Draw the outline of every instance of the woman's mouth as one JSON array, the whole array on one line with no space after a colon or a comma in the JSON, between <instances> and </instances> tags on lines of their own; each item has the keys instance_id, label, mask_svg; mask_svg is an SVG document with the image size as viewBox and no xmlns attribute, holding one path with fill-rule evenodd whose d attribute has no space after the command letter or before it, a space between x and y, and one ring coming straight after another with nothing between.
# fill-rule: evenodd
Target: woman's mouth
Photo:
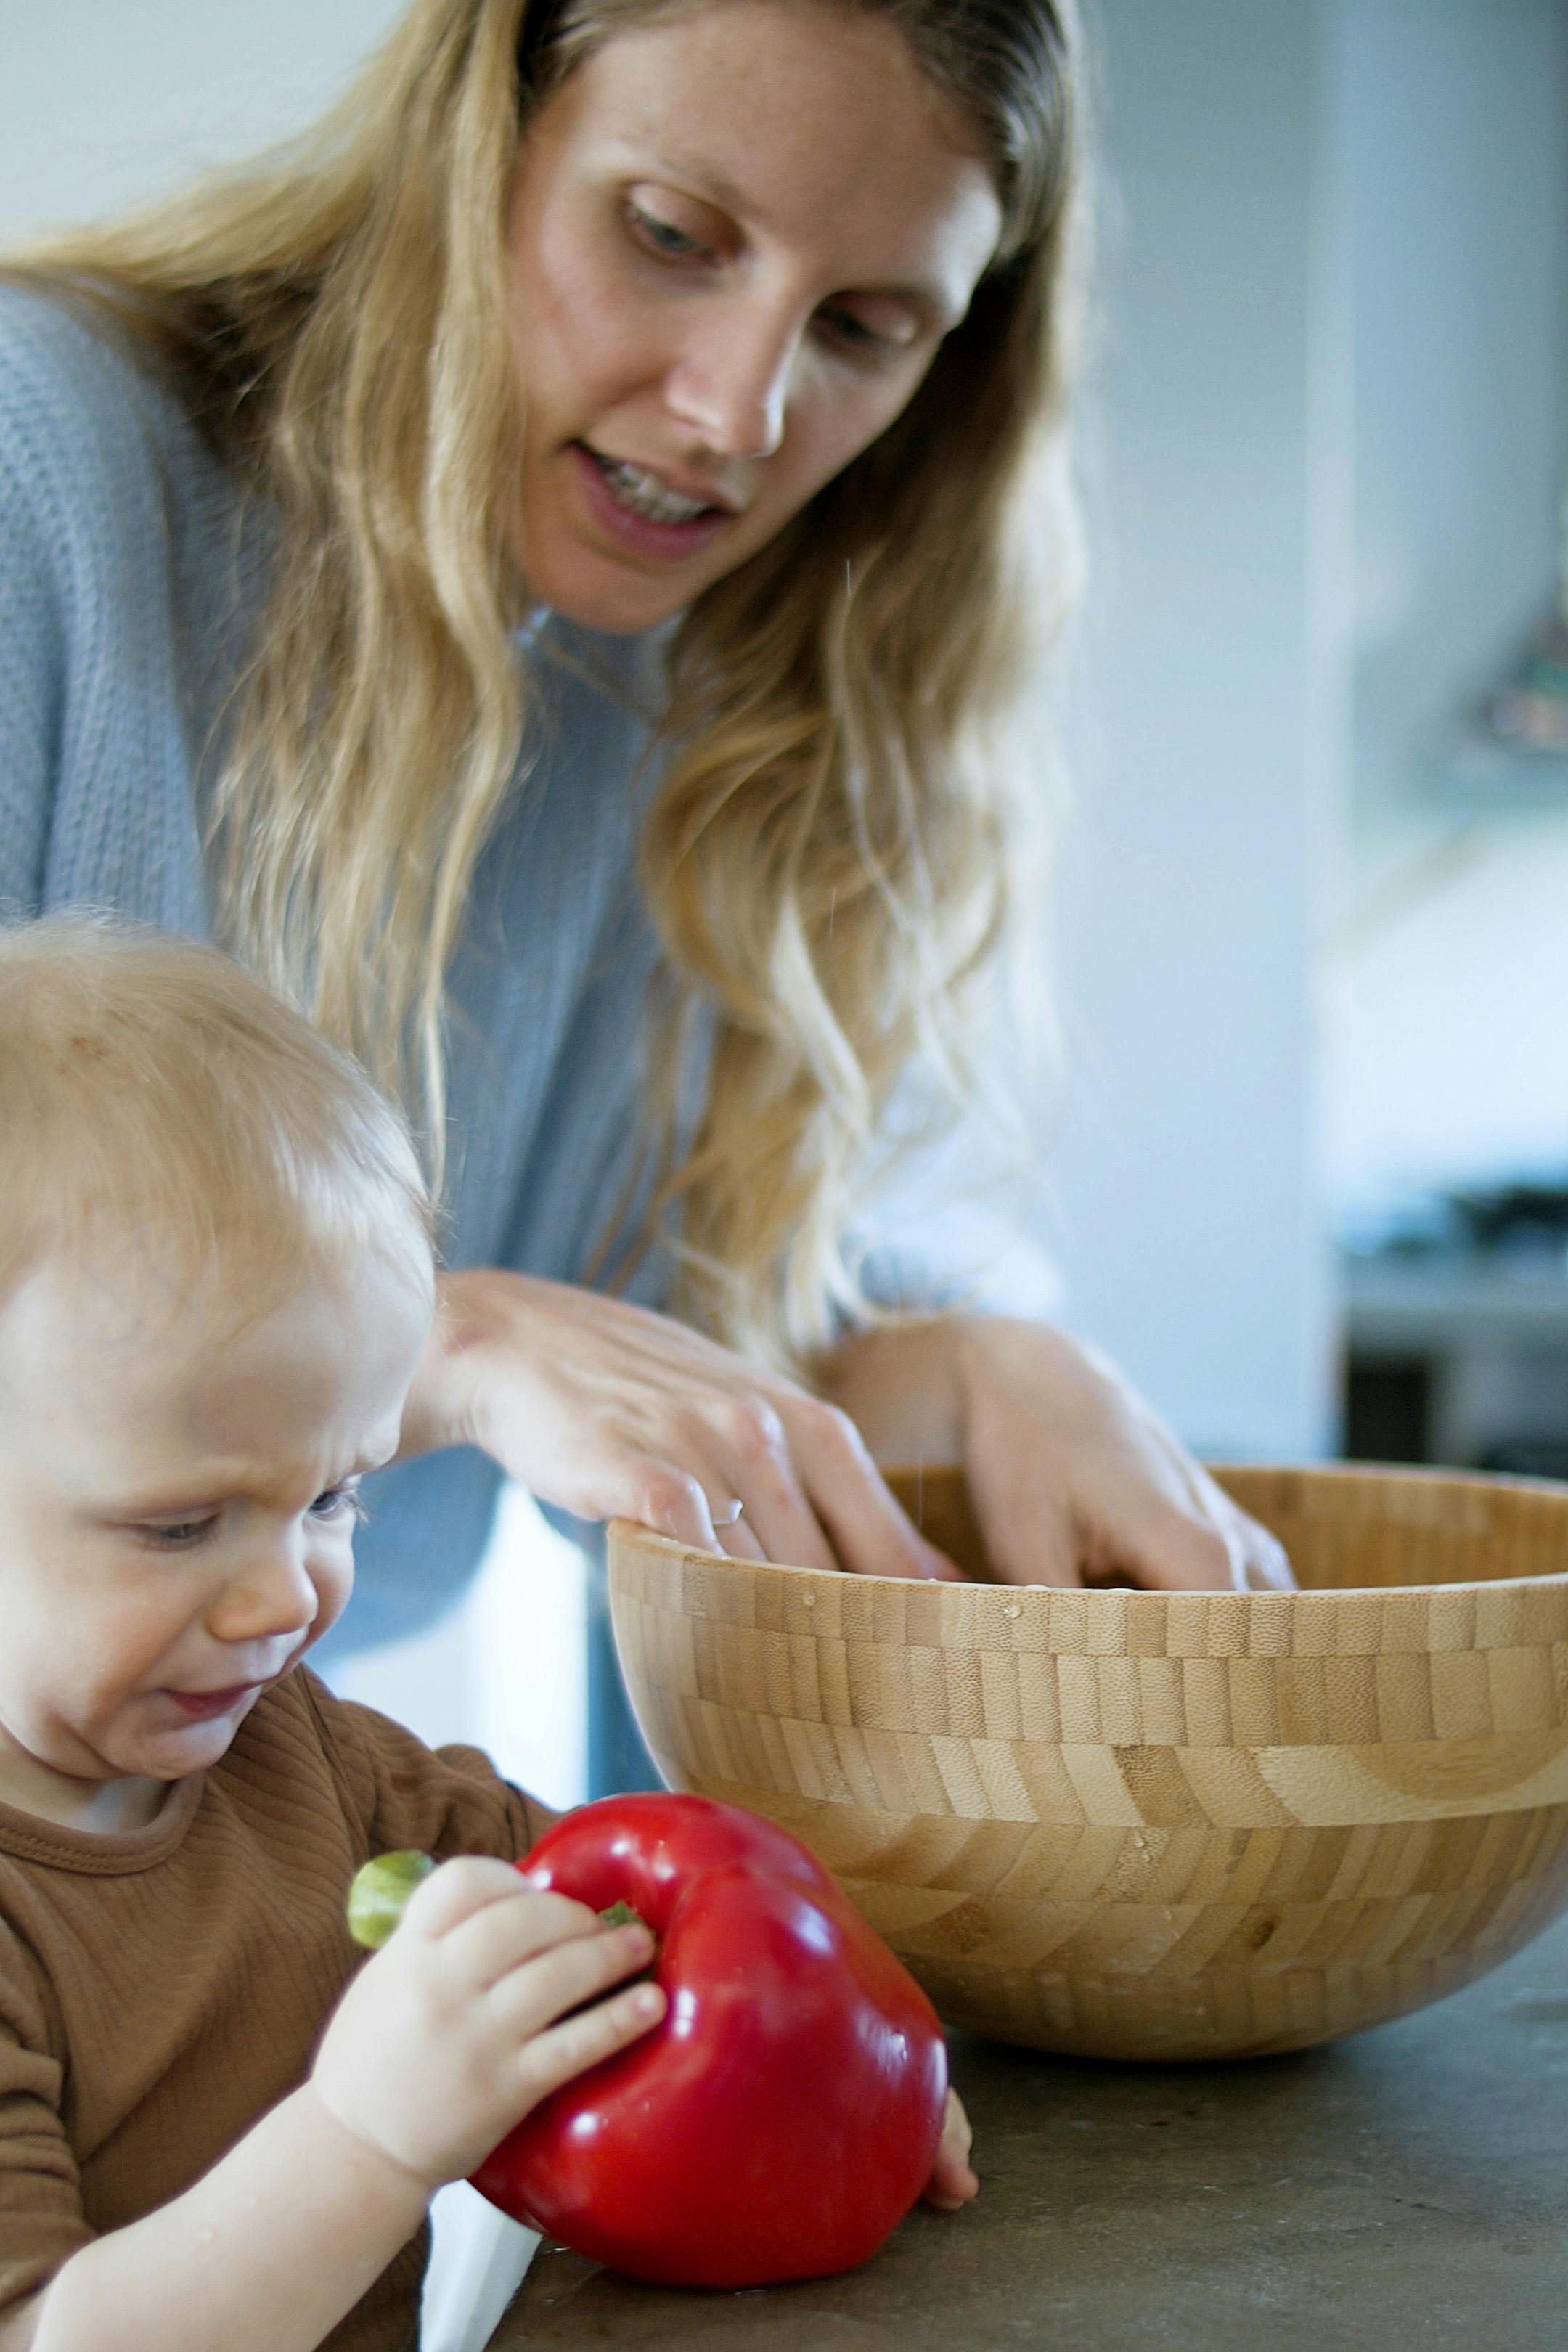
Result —
<instances>
[{"instance_id":1,"label":"woman's mouth","mask_svg":"<svg viewBox=\"0 0 1568 2352\"><path fill-rule=\"evenodd\" d=\"M594 520L612 533L617 542L640 554L663 559L688 557L703 547L732 515L728 508L678 490L654 473L629 461L605 457L580 441L568 445Z\"/></svg>"},{"instance_id":2,"label":"woman's mouth","mask_svg":"<svg viewBox=\"0 0 1568 2352\"><path fill-rule=\"evenodd\" d=\"M629 511L668 525L686 523L714 508L715 502L684 494L663 482L656 474L627 461L605 457L588 450L618 502Z\"/></svg>"}]
</instances>

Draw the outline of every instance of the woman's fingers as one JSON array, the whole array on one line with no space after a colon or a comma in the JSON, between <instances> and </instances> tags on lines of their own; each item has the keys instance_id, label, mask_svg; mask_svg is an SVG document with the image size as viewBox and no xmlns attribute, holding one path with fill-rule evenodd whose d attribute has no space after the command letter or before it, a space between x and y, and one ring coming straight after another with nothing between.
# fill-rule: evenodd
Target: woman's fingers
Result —
<instances>
[{"instance_id":1,"label":"woman's fingers","mask_svg":"<svg viewBox=\"0 0 1568 2352\"><path fill-rule=\"evenodd\" d=\"M785 1412L790 1400L781 1385L776 1399L752 1384L707 1401L690 1439L707 1492L722 1497L714 1513L731 1523L720 1529L720 1544L734 1557L761 1557L801 1567L831 1570L838 1565L831 1542L806 1493Z\"/></svg>"},{"instance_id":2,"label":"woman's fingers","mask_svg":"<svg viewBox=\"0 0 1568 2352\"><path fill-rule=\"evenodd\" d=\"M1198 1469L1195 1480L1198 1500L1210 1517L1228 1533L1237 1589L1254 1591L1293 1591L1297 1586L1285 1549L1270 1532L1239 1508L1207 1473Z\"/></svg>"},{"instance_id":3,"label":"woman's fingers","mask_svg":"<svg viewBox=\"0 0 1568 2352\"><path fill-rule=\"evenodd\" d=\"M604 1507L593 1509L586 1516L600 1517L626 1517L679 1541L708 1551L718 1548L712 1505L701 1479L690 1469L666 1459L628 1453L620 1486L622 1500L615 1499L614 1486L604 1497Z\"/></svg>"},{"instance_id":4,"label":"woman's fingers","mask_svg":"<svg viewBox=\"0 0 1568 2352\"><path fill-rule=\"evenodd\" d=\"M955 1577L957 1570L914 1528L883 1482L852 1421L794 1383L760 1374L724 1349L666 1318L557 1286L486 1272L464 1277L465 1327L447 1352L465 1366L466 1428L539 1495L588 1518L628 1517L700 1550L904 1578ZM1013 1580L1069 1585L1119 1576L1163 1589L1282 1588L1289 1570L1273 1540L1213 1493L1194 1487L1194 1467L1106 1367L1054 1332L997 1319L967 1353L998 1360L963 1398L972 1472L996 1565ZM920 1343L951 1385L952 1370L923 1326ZM985 1508L987 1488L1006 1507ZM973 1336L978 1318L958 1318Z\"/></svg>"},{"instance_id":5,"label":"woman's fingers","mask_svg":"<svg viewBox=\"0 0 1568 2352\"><path fill-rule=\"evenodd\" d=\"M1194 1591L1244 1589L1245 1570L1238 1547L1228 1530L1192 1511L1172 1507L1152 1507L1121 1516L1108 1512L1100 1532L1094 1566L1100 1571L1085 1577L1093 1582L1121 1576L1151 1591Z\"/></svg>"},{"instance_id":6,"label":"woman's fingers","mask_svg":"<svg viewBox=\"0 0 1568 2352\"><path fill-rule=\"evenodd\" d=\"M833 1543L839 1563L851 1571L910 1579L956 1580L961 1574L952 1562L919 1533L883 1480L857 1426L844 1411L804 1394L789 1412L787 1421L800 1476Z\"/></svg>"},{"instance_id":7,"label":"woman's fingers","mask_svg":"<svg viewBox=\"0 0 1568 2352\"><path fill-rule=\"evenodd\" d=\"M992 1564L1004 1581L1071 1589L1121 1581L1155 1591L1247 1590L1247 1555L1237 1524L1210 1513L1197 1496L1172 1493L1142 1465L1138 1477L1112 1473L1101 1478L1082 1460L1054 1478L1043 1469L976 1496Z\"/></svg>"},{"instance_id":8,"label":"woman's fingers","mask_svg":"<svg viewBox=\"0 0 1568 2352\"><path fill-rule=\"evenodd\" d=\"M825 1535L801 1496L779 1493L783 1482L775 1473L763 1481L755 1465L723 1460L707 1439L689 1447L690 1468L648 1456L629 1456L618 1502L606 1496L603 1517L626 1517L692 1548L738 1558L786 1560L795 1565L832 1568L837 1565Z\"/></svg>"},{"instance_id":9,"label":"woman's fingers","mask_svg":"<svg viewBox=\"0 0 1568 2352\"><path fill-rule=\"evenodd\" d=\"M1261 1528L1213 1519L1195 1504L1187 1507L1131 1495L1103 1498L1081 1517L1071 1498L1046 1488L995 1514L987 1545L993 1564L1003 1581L1068 1589L1117 1583L1165 1591L1293 1590L1294 1580L1282 1549Z\"/></svg>"},{"instance_id":10,"label":"woman's fingers","mask_svg":"<svg viewBox=\"0 0 1568 2352\"><path fill-rule=\"evenodd\" d=\"M644 1509L627 1513L699 1548L822 1570L847 1570L908 1578L956 1577L957 1570L919 1535L888 1488L852 1423L834 1408L781 1383L774 1400L757 1388L706 1400L689 1411L684 1449L688 1469L645 1460L637 1466Z\"/></svg>"},{"instance_id":11,"label":"woman's fingers","mask_svg":"<svg viewBox=\"0 0 1568 2352\"><path fill-rule=\"evenodd\" d=\"M1286 1549L1271 1533L1243 1515L1243 1546L1247 1590L1291 1591L1298 1588Z\"/></svg>"},{"instance_id":12,"label":"woman's fingers","mask_svg":"<svg viewBox=\"0 0 1568 2352\"><path fill-rule=\"evenodd\" d=\"M1121 1581L1156 1591L1290 1590L1293 1582L1285 1553L1274 1538L1237 1507L1158 1417L1101 1358L1044 1326L969 1318L959 1328L958 1355L970 1486L992 1563L1005 1581L1068 1586Z\"/></svg>"},{"instance_id":13,"label":"woman's fingers","mask_svg":"<svg viewBox=\"0 0 1568 2352\"><path fill-rule=\"evenodd\" d=\"M542 1499L593 1521L625 1517L692 1547L825 1570L839 1567L910 1578L956 1573L905 1518L847 1417L790 1381L761 1370L700 1334L664 1317L566 1286L482 1268L444 1276L441 1324L407 1421L409 1449L455 1441L479 1444Z\"/></svg>"},{"instance_id":14,"label":"woman's fingers","mask_svg":"<svg viewBox=\"0 0 1568 2352\"><path fill-rule=\"evenodd\" d=\"M956 1568L920 1535L888 1488L855 1425L845 1413L802 1391L780 1386L775 1400L756 1392L731 1399L723 1415L713 1417L703 1480L706 1492L730 1486L742 1509L719 1534L720 1543L733 1558L760 1557L805 1568L923 1579L957 1577Z\"/></svg>"},{"instance_id":15,"label":"woman's fingers","mask_svg":"<svg viewBox=\"0 0 1568 2352\"><path fill-rule=\"evenodd\" d=\"M1071 1514L1062 1496L1048 1488L1030 1488L1012 1501L1005 1497L993 1508L976 1496L977 1512L987 1559L997 1579L1005 1583L1070 1590L1081 1589L1085 1582L1081 1554Z\"/></svg>"},{"instance_id":16,"label":"woman's fingers","mask_svg":"<svg viewBox=\"0 0 1568 2352\"><path fill-rule=\"evenodd\" d=\"M1100 1554L1118 1572L1152 1590L1182 1591L1228 1590L1294 1590L1295 1582L1285 1550L1273 1536L1237 1507L1207 1473L1189 1457L1162 1423L1148 1413L1142 1481L1110 1498L1108 1480L1099 1525Z\"/></svg>"}]
</instances>

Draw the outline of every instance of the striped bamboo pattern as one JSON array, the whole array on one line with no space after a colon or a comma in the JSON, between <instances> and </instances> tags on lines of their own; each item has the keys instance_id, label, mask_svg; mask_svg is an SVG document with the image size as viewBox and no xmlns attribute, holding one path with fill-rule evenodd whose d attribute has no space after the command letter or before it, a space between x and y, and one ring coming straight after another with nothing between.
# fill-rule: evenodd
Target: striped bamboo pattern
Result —
<instances>
[{"instance_id":1,"label":"striped bamboo pattern","mask_svg":"<svg viewBox=\"0 0 1568 2352\"><path fill-rule=\"evenodd\" d=\"M618 1522L611 1530L611 1604L621 1658L643 1735L670 1782L747 1806L789 1825L816 1851L953 2022L1045 2048L1126 2058L1217 2057L1297 2048L1384 2021L1456 1989L1509 1956L1568 1905L1568 1488L1444 1475L1339 1468L1224 1471L1226 1487L1286 1542L1303 1591L1190 1594L922 1584L730 1561ZM931 1536L980 1580L985 1564L958 1472L928 1470L893 1482Z\"/></svg>"}]
</instances>

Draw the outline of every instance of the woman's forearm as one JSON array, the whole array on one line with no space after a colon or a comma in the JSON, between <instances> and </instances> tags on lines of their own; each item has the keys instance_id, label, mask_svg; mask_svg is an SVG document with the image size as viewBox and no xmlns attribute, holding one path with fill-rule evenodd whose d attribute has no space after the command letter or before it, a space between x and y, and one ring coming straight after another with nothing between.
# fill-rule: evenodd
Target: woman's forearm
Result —
<instances>
[{"instance_id":1,"label":"woman's forearm","mask_svg":"<svg viewBox=\"0 0 1568 2352\"><path fill-rule=\"evenodd\" d=\"M97 2240L69 2259L31 2310L32 2334L0 2337L0 2345L30 2345L30 2352L313 2352L419 2228L428 2200L424 2183L338 2124L308 2084L272 2110L186 2193L132 2224Z\"/></svg>"}]
</instances>

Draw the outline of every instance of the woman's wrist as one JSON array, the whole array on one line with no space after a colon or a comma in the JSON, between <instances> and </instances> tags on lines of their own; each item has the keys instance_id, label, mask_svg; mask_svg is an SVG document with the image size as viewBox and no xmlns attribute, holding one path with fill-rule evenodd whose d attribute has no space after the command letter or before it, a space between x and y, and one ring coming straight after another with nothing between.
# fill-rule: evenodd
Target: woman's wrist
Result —
<instances>
[{"instance_id":1,"label":"woman's wrist","mask_svg":"<svg viewBox=\"0 0 1568 2352\"><path fill-rule=\"evenodd\" d=\"M477 1376L471 1356L489 1328L481 1311L479 1286L489 1270L461 1269L444 1273L438 1277L435 1319L405 1405L397 1459L406 1460L451 1446L479 1442L477 1425Z\"/></svg>"},{"instance_id":2,"label":"woman's wrist","mask_svg":"<svg viewBox=\"0 0 1568 2352\"><path fill-rule=\"evenodd\" d=\"M893 1318L848 1337L822 1357L815 1370L823 1393L854 1420L877 1463L889 1466L962 1459L966 1415L966 1326L978 1318L952 1312Z\"/></svg>"}]
</instances>

